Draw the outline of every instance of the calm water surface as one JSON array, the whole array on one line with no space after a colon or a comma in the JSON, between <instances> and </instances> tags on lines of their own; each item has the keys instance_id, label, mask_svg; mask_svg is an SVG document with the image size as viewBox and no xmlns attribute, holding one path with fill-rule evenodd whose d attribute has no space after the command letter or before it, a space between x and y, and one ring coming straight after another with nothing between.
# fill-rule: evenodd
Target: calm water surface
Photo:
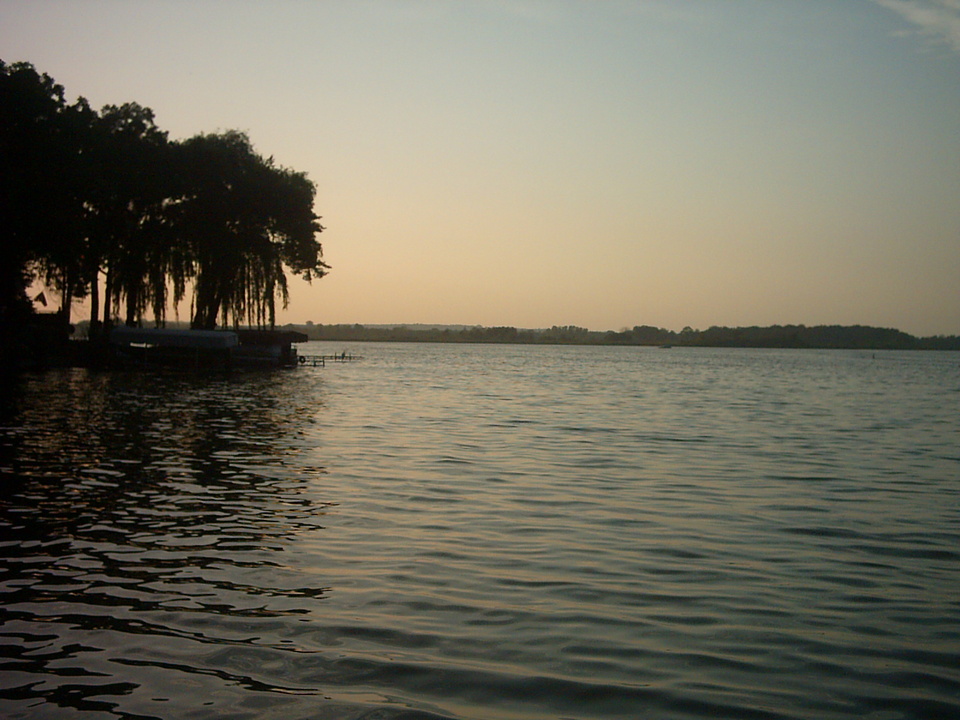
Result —
<instances>
[{"instance_id":1,"label":"calm water surface","mask_svg":"<svg viewBox=\"0 0 960 720\"><path fill-rule=\"evenodd\" d=\"M0 400L0 716L7 718L376 718L388 720L610 718L947 718L960 716L960 354L376 344L348 347L308 344L300 350L363 353L363 361L279 372L224 375L57 371L23 377Z\"/></svg>"}]
</instances>

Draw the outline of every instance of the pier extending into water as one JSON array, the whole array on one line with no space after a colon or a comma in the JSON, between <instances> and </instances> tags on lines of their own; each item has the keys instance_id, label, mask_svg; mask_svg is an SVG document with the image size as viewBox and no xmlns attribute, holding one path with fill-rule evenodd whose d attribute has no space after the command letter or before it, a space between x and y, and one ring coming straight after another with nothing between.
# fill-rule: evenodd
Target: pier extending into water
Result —
<instances>
[{"instance_id":1,"label":"pier extending into water","mask_svg":"<svg viewBox=\"0 0 960 720\"><path fill-rule=\"evenodd\" d=\"M362 359L362 356L355 355L345 352L337 354L298 354L298 364L315 367L323 367L328 362L349 362Z\"/></svg>"}]
</instances>

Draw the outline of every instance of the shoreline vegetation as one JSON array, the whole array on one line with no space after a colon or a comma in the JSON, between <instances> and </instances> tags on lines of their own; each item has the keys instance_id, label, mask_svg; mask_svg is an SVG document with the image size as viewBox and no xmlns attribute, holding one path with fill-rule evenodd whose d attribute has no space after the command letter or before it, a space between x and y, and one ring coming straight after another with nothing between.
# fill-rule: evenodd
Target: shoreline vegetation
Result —
<instances>
[{"instance_id":1,"label":"shoreline vegetation","mask_svg":"<svg viewBox=\"0 0 960 720\"><path fill-rule=\"evenodd\" d=\"M409 325L325 325L309 323L303 325L287 325L283 328L305 333L310 340L395 342L545 344L705 347L778 348L894 350L960 350L960 336L916 337L898 330L865 326L831 326L777 325L765 327L712 327L706 330L697 330L687 327L679 332L648 326L637 326L619 331L594 331L575 326L556 326L546 329L520 329L508 327Z\"/></svg>"},{"instance_id":2,"label":"shoreline vegetation","mask_svg":"<svg viewBox=\"0 0 960 720\"><path fill-rule=\"evenodd\" d=\"M706 330L697 330L687 327L678 332L651 326L637 326L619 331L595 331L575 326L555 326L544 329L522 329L506 326L429 325L425 324L368 325L356 324L318 324L308 323L277 326L277 330L301 332L311 341L362 342L471 343L652 346L661 347L715 347L890 350L960 350L960 336L944 336L916 337L895 329L860 326L830 326L778 325L763 327L712 327ZM76 337L86 336L87 322L77 324ZM167 327L176 327L184 324L167 323Z\"/></svg>"},{"instance_id":3,"label":"shoreline vegetation","mask_svg":"<svg viewBox=\"0 0 960 720\"><path fill-rule=\"evenodd\" d=\"M0 364L21 364L23 354L64 343L73 331L71 315L74 301L88 300L90 346L105 340L111 327L142 327L147 316L162 327L169 309L189 300L192 329L207 330L241 324L273 330L277 305L287 307L289 278L298 277L308 282L328 274L318 236L324 229L314 209L316 186L305 174L282 166L255 150L246 133L230 130L173 140L155 123L153 111L132 101L95 111L82 96L69 104L63 87L25 61L9 64L0 59ZM35 313L35 303L47 307L47 294L61 301L56 313Z\"/></svg>"},{"instance_id":4,"label":"shoreline vegetation","mask_svg":"<svg viewBox=\"0 0 960 720\"><path fill-rule=\"evenodd\" d=\"M807 326L800 325L757 327L712 327L704 331L685 328L679 332L648 326L638 326L620 331L594 331L575 326L555 326L545 329L521 329L503 326L490 327L453 325L374 325L346 324L326 325L310 323L278 325L273 332L282 334L297 333L301 337L294 342L329 341L341 343L376 342L614 346L669 348L679 347L892 350L923 350L960 351L960 336L915 337L898 330L863 326ZM89 321L81 321L64 333L60 313L40 313L32 316L32 321L17 327L16 343L0 345L0 369L26 371L62 367L81 367L104 369L122 366L102 327L91 335ZM189 329L190 323L173 322L163 324L168 329ZM264 332L251 327L222 328L236 332ZM198 359L190 359L187 366L196 366Z\"/></svg>"}]
</instances>

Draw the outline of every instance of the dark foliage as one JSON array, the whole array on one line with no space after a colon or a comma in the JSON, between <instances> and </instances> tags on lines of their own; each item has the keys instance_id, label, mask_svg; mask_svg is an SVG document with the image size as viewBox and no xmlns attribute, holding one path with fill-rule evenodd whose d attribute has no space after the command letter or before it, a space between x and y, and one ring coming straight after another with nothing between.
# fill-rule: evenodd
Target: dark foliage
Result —
<instances>
[{"instance_id":1,"label":"dark foliage","mask_svg":"<svg viewBox=\"0 0 960 720\"><path fill-rule=\"evenodd\" d=\"M68 105L62 87L27 63L0 63L0 318L7 338L33 311L26 290L39 280L62 297L62 322L67 325L73 298L91 295L91 331L95 334L102 323L141 324L147 311L162 326L168 308L184 298L189 287L193 288L194 327L212 328L218 323L274 326L276 300L287 306L287 270L310 281L327 273L317 235L323 229L313 211L315 187L305 174L280 167L257 154L244 134L232 131L172 142L156 124L151 110L134 103L105 106L98 114L82 99Z\"/></svg>"}]
</instances>

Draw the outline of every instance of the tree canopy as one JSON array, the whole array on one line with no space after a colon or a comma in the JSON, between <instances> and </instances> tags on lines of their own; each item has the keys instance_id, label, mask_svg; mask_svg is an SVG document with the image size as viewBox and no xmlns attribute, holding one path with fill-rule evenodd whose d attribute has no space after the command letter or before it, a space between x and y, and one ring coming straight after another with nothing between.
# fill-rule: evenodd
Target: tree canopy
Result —
<instances>
[{"instance_id":1,"label":"tree canopy","mask_svg":"<svg viewBox=\"0 0 960 720\"><path fill-rule=\"evenodd\" d=\"M26 290L38 280L61 294L67 323L73 298L90 296L92 328L103 322L140 325L149 311L157 325L163 325L168 309L191 295L191 326L203 329L244 323L265 327L275 325L277 300L285 307L288 300L287 273L312 281L328 271L317 236L323 229L314 210L316 187L305 174L281 166L257 153L245 133L229 131L173 141L156 124L152 110L132 102L92 110L83 98L68 104L63 87L28 63L0 64L0 322L12 323L32 311Z\"/></svg>"}]
</instances>

